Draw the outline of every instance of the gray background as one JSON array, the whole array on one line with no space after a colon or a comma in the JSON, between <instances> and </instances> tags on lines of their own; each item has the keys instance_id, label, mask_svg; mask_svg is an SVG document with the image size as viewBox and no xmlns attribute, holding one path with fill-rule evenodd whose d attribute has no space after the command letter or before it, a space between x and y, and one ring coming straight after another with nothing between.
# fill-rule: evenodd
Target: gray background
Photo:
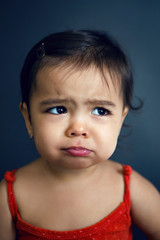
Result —
<instances>
[{"instance_id":1,"label":"gray background","mask_svg":"<svg viewBox=\"0 0 160 240\"><path fill-rule=\"evenodd\" d=\"M142 98L145 104L143 110L137 114L129 114L127 122L132 125L132 133L128 138L124 138L120 145L119 150L113 155L113 159L117 161L129 164L136 170L149 179L160 190L160 145L159 141L160 131L160 62L159 58L160 54L160 1L138 0L70 0L32 0L25 1L19 0L0 0L0 23L1 27L0 48L1 75L0 94L0 146L1 158L0 179L5 171L19 167L33 160L38 156L32 142L29 138L25 129L24 122L20 114L18 106L20 99L19 74L26 55L32 46L44 36L54 32L72 28L77 29L95 29L107 31L117 38L128 54L131 60L133 68L135 81L135 94ZM135 235L134 239L146 239L142 233L135 227ZM127 134L125 129L124 134Z\"/></svg>"}]
</instances>

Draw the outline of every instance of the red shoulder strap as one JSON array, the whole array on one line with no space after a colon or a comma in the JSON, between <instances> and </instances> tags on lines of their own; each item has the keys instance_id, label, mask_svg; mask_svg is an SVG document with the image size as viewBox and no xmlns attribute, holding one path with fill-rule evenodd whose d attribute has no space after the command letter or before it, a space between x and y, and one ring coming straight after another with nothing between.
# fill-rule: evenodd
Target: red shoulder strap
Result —
<instances>
[{"instance_id":1,"label":"red shoulder strap","mask_svg":"<svg viewBox=\"0 0 160 240\"><path fill-rule=\"evenodd\" d=\"M124 197L124 201L128 210L128 212L130 212L131 206L130 191L130 176L132 172L132 168L129 166L123 165L124 173L125 188Z\"/></svg>"},{"instance_id":2,"label":"red shoulder strap","mask_svg":"<svg viewBox=\"0 0 160 240\"><path fill-rule=\"evenodd\" d=\"M17 206L15 198L13 186L13 182L15 181L15 177L14 175L16 170L11 170L13 171L7 171L4 176L4 177L7 182L8 197L8 201L11 214L14 221L16 221L17 213Z\"/></svg>"}]
</instances>

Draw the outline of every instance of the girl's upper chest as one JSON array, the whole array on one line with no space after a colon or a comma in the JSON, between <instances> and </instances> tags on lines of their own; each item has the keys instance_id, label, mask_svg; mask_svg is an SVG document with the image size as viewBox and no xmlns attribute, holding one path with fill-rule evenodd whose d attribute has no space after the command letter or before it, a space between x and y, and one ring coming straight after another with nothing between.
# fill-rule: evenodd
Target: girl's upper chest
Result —
<instances>
[{"instance_id":1,"label":"girl's upper chest","mask_svg":"<svg viewBox=\"0 0 160 240\"><path fill-rule=\"evenodd\" d=\"M61 231L68 230L80 229L93 224L101 220L107 216L117 208L123 200L124 192L124 185L123 178L119 178L119 181L115 180L107 182L107 178L105 184L100 180L94 184L87 184L82 187L77 186L77 188L72 186L59 186L52 189L50 185L44 184L39 184L38 182L27 188L23 187L23 194L17 194L17 201L19 213L22 219L32 225L42 228L53 230L57 230Z\"/></svg>"}]
</instances>

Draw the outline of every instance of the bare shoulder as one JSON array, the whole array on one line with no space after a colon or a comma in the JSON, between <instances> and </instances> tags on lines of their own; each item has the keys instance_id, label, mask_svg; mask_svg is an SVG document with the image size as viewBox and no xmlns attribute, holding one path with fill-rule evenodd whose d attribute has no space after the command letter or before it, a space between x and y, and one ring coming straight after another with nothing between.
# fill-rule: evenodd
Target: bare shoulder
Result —
<instances>
[{"instance_id":1,"label":"bare shoulder","mask_svg":"<svg viewBox=\"0 0 160 240\"><path fill-rule=\"evenodd\" d=\"M123 175L123 165L119 163L112 160L108 160L107 163L107 169L109 166L109 171L113 171L112 174L114 171L114 174L117 174L115 175L120 174L122 177Z\"/></svg>"},{"instance_id":2,"label":"bare shoulder","mask_svg":"<svg viewBox=\"0 0 160 240\"><path fill-rule=\"evenodd\" d=\"M116 184L118 184L120 188L120 184L122 189L122 192L124 192L124 170L123 165L117 162L110 160L109 159L106 163L106 167L104 166L103 168L105 172L106 176L108 174L111 179L112 177L112 181L116 181Z\"/></svg>"},{"instance_id":3,"label":"bare shoulder","mask_svg":"<svg viewBox=\"0 0 160 240\"><path fill-rule=\"evenodd\" d=\"M147 204L151 204L150 207L154 204L158 203L159 207L160 205L160 194L159 192L152 183L145 178L141 175L135 171L133 170L132 174L131 175L131 182L130 187L132 203L133 203L133 207L137 204L143 202L144 207L145 207L145 203ZM146 198L147 196L147 200Z\"/></svg>"},{"instance_id":4,"label":"bare shoulder","mask_svg":"<svg viewBox=\"0 0 160 240\"><path fill-rule=\"evenodd\" d=\"M131 184L132 190L136 190L137 191L137 188L143 188L140 190L144 193L147 191L145 190L153 191L153 195L154 193L159 195L159 193L157 189L155 187L150 181L145 178L140 174L137 172L133 170L132 172L131 179ZM136 186L136 189L135 188Z\"/></svg>"},{"instance_id":5,"label":"bare shoulder","mask_svg":"<svg viewBox=\"0 0 160 240\"><path fill-rule=\"evenodd\" d=\"M7 182L3 179L0 183L0 240L15 240L16 238L16 233L15 226L12 219L11 213L9 208L8 199ZM21 205L18 203L25 199L27 193L26 189L29 189L33 186L32 181L36 174L38 175L39 163L37 160L30 164L18 169L15 174L15 180L13 184L14 189L14 193L17 205L19 210L21 210ZM27 197L28 203L29 201Z\"/></svg>"},{"instance_id":6,"label":"bare shoulder","mask_svg":"<svg viewBox=\"0 0 160 240\"><path fill-rule=\"evenodd\" d=\"M30 189L37 178L38 180L42 178L43 178L43 166L42 168L40 159L38 159L18 169L15 173L14 191L17 201L19 200L19 196L20 197L25 193L30 191L26 191L26 189Z\"/></svg>"},{"instance_id":7,"label":"bare shoulder","mask_svg":"<svg viewBox=\"0 0 160 240\"><path fill-rule=\"evenodd\" d=\"M9 208L8 202L7 185L5 180L2 180L0 183L0 216L0 239L3 240L14 240L16 238L15 233L15 228L13 223L11 214Z\"/></svg>"},{"instance_id":8,"label":"bare shoulder","mask_svg":"<svg viewBox=\"0 0 160 240\"><path fill-rule=\"evenodd\" d=\"M40 159L38 159L22 167L17 170L15 176L16 174L16 180L17 178L21 178L22 181L22 179L27 177L27 179L33 175L37 175L39 172L39 168L40 170L41 163Z\"/></svg>"},{"instance_id":9,"label":"bare shoulder","mask_svg":"<svg viewBox=\"0 0 160 240\"><path fill-rule=\"evenodd\" d=\"M38 180L39 182L39 178L43 178L43 173L39 170L42 169L40 165L41 165L39 159L36 160L26 165L21 168L18 169L15 174L14 190L15 196L17 202L18 208L19 206L19 202L22 198L24 200L26 196L26 194L28 195L32 189L34 181L36 185L36 179L38 178L37 182ZM27 192L26 190L27 188Z\"/></svg>"},{"instance_id":10,"label":"bare shoulder","mask_svg":"<svg viewBox=\"0 0 160 240\"><path fill-rule=\"evenodd\" d=\"M160 223L160 194L153 184L135 171L132 172L131 179L130 187L131 197L131 201L132 213L133 219L136 225L137 225L147 234L150 239L160 239L160 227L159 229Z\"/></svg>"}]
</instances>

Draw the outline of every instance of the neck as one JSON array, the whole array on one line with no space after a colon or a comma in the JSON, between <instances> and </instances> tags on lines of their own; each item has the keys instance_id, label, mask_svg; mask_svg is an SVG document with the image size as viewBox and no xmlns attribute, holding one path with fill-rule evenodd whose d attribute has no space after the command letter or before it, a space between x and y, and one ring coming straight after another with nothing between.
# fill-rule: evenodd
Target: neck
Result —
<instances>
[{"instance_id":1,"label":"neck","mask_svg":"<svg viewBox=\"0 0 160 240\"><path fill-rule=\"evenodd\" d=\"M67 183L75 181L74 182L82 181L81 182L81 184L84 180L84 182L88 179L92 179L99 175L101 167L99 166L102 164L97 164L87 168L81 169L74 169L62 168L51 163L45 160L43 160L44 165L45 169L47 172L48 176L49 176L55 180L55 179L58 181L62 181Z\"/></svg>"}]
</instances>

